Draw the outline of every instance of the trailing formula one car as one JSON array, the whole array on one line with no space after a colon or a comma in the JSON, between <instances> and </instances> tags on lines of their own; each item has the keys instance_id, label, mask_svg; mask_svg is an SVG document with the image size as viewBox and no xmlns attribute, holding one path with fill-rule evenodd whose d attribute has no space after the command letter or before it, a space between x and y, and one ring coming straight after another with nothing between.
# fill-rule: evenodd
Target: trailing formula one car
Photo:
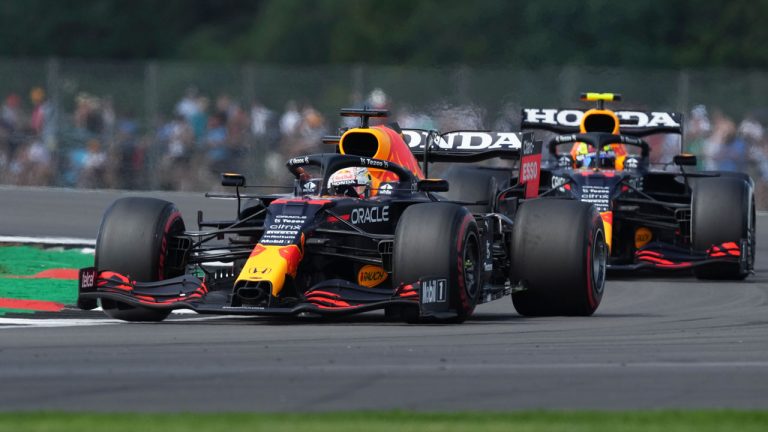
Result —
<instances>
[{"instance_id":1,"label":"trailing formula one car","mask_svg":"<svg viewBox=\"0 0 768 432\"><path fill-rule=\"evenodd\" d=\"M401 131L396 124L369 127L369 117L385 117L386 111L342 110L342 115L361 117L361 126L347 130L333 141L337 152L291 158L286 165L295 178L292 194L247 195L244 176L224 173L222 183L235 188L235 193L214 195L238 200L235 220L210 222L198 214L198 231L189 231L173 203L149 198L122 198L106 211L98 235L94 267L80 270L78 307L95 309L98 299L107 316L128 321L156 321L164 319L172 309L185 308L202 313L256 315L340 315L383 309L387 315L409 321L461 322L471 315L476 305L510 295L518 312L527 315L591 315L600 303L604 286L606 251L603 226L594 206L576 201L537 199L541 142L534 142L532 133L457 132L440 135L432 131ZM468 190L426 176L430 162L475 162L491 158L506 158L518 163L522 176L511 168L486 170L473 164L450 175L472 182ZM478 179L482 179L482 194L476 195Z\"/></svg>"},{"instance_id":2,"label":"trailing formula one car","mask_svg":"<svg viewBox=\"0 0 768 432\"><path fill-rule=\"evenodd\" d=\"M673 157L674 170L653 168L650 162L651 146L642 138L654 134L682 134L682 114L666 112L615 111L604 108L605 101L620 101L620 94L584 93L581 100L597 102L597 107L589 110L523 109L522 129L540 129L566 134L553 137L547 145L550 163L542 172L542 196L564 196L595 204L601 213L610 250L609 269L625 270L648 269L691 269L697 277L707 279L745 279L753 270L755 247L755 214L754 183L748 175L740 173L707 171L695 172L685 167L697 165L695 155L679 154Z\"/></svg>"}]
</instances>

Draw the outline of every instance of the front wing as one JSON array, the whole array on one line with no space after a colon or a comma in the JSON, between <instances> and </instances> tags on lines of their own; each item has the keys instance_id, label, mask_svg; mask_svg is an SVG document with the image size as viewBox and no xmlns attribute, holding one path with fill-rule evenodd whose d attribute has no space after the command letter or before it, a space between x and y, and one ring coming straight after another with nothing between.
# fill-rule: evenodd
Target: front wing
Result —
<instances>
[{"instance_id":1,"label":"front wing","mask_svg":"<svg viewBox=\"0 0 768 432\"><path fill-rule=\"evenodd\" d=\"M231 306L231 293L224 290L209 291L205 281L193 275L185 275L157 282L137 282L122 274L109 271L98 271L93 267L80 270L79 281L78 306L83 309L95 309L97 299L107 299L135 306L156 309L189 309L204 314L287 316L308 313L322 315L347 315L382 309L395 305L418 308L422 318L448 319L457 316L455 312L431 303L421 303L422 285L429 280L419 280L411 284L403 285L394 290L370 288L339 279L324 281L310 288L303 294L303 298L286 305L248 306Z\"/></svg>"},{"instance_id":2,"label":"front wing","mask_svg":"<svg viewBox=\"0 0 768 432\"><path fill-rule=\"evenodd\" d=\"M746 267L748 262L746 254L741 251L746 251L746 240L739 242L729 242L718 245L714 245L706 251L693 251L689 249L658 242L651 243L635 251L635 262L631 264L609 264L608 270L638 270L643 269L666 270L684 270L699 266L704 266L719 263L738 263Z\"/></svg>"}]
</instances>

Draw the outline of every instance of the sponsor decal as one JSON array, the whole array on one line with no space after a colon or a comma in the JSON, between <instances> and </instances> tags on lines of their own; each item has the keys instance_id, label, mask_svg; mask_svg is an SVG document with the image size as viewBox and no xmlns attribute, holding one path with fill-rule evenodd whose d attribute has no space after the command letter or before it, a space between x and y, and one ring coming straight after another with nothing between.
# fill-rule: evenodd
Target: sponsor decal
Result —
<instances>
[{"instance_id":1,"label":"sponsor decal","mask_svg":"<svg viewBox=\"0 0 768 432\"><path fill-rule=\"evenodd\" d=\"M360 157L360 161L361 165L368 167L379 168L388 168L390 164L386 161L368 158L364 157Z\"/></svg>"},{"instance_id":2,"label":"sponsor decal","mask_svg":"<svg viewBox=\"0 0 768 432\"><path fill-rule=\"evenodd\" d=\"M299 165L304 165L309 163L309 158L307 157L294 157L296 158L292 158L288 161L288 165L292 166Z\"/></svg>"},{"instance_id":3,"label":"sponsor decal","mask_svg":"<svg viewBox=\"0 0 768 432\"><path fill-rule=\"evenodd\" d=\"M652 232L649 228L645 227L639 227L635 232L635 236L634 240L635 246L638 249L644 246L649 243L652 239Z\"/></svg>"},{"instance_id":4,"label":"sponsor decal","mask_svg":"<svg viewBox=\"0 0 768 432\"><path fill-rule=\"evenodd\" d=\"M520 164L520 173L519 184L525 184L525 198L532 198L537 196L540 182L540 168L542 155L540 153L523 156L521 159Z\"/></svg>"},{"instance_id":5,"label":"sponsor decal","mask_svg":"<svg viewBox=\"0 0 768 432\"><path fill-rule=\"evenodd\" d=\"M636 111L617 111L616 114L619 119L621 125L631 127L657 127L661 126L666 127L680 127L680 124L673 119L669 112L652 112L648 113Z\"/></svg>"},{"instance_id":6,"label":"sponsor decal","mask_svg":"<svg viewBox=\"0 0 768 432\"><path fill-rule=\"evenodd\" d=\"M393 187L392 184L387 183L383 183L379 188L378 193L381 195L392 195L393 191Z\"/></svg>"},{"instance_id":7,"label":"sponsor decal","mask_svg":"<svg viewBox=\"0 0 768 432\"><path fill-rule=\"evenodd\" d=\"M557 176L552 176L551 183L551 187L553 188L557 188L561 186L566 183L567 183L567 179L565 177Z\"/></svg>"},{"instance_id":8,"label":"sponsor decal","mask_svg":"<svg viewBox=\"0 0 768 432\"><path fill-rule=\"evenodd\" d=\"M285 245L294 244L307 220L307 216L303 215L277 215L268 223L259 243L266 245Z\"/></svg>"},{"instance_id":9,"label":"sponsor decal","mask_svg":"<svg viewBox=\"0 0 768 432\"><path fill-rule=\"evenodd\" d=\"M373 207L355 208L350 213L350 223L355 224L376 223L389 221L389 205L381 207Z\"/></svg>"},{"instance_id":10,"label":"sponsor decal","mask_svg":"<svg viewBox=\"0 0 768 432\"><path fill-rule=\"evenodd\" d=\"M386 280L388 276L387 272L383 268L379 266L371 265L365 265L359 270L358 275L358 284L362 286L369 287L374 287L380 284Z\"/></svg>"},{"instance_id":11,"label":"sponsor decal","mask_svg":"<svg viewBox=\"0 0 768 432\"><path fill-rule=\"evenodd\" d=\"M558 158L558 162L557 163L558 167L563 168L568 168L572 167L572 161L571 157L567 155L563 155Z\"/></svg>"},{"instance_id":12,"label":"sponsor decal","mask_svg":"<svg viewBox=\"0 0 768 432\"><path fill-rule=\"evenodd\" d=\"M604 212L609 210L610 204L610 186L599 186L585 185L581 187L581 194L580 201L590 203L595 205L599 212Z\"/></svg>"},{"instance_id":13,"label":"sponsor decal","mask_svg":"<svg viewBox=\"0 0 768 432\"><path fill-rule=\"evenodd\" d=\"M421 303L425 304L436 303L444 303L447 299L447 279L428 279L421 282Z\"/></svg>"},{"instance_id":14,"label":"sponsor decal","mask_svg":"<svg viewBox=\"0 0 768 432\"><path fill-rule=\"evenodd\" d=\"M308 181L304 184L303 188L303 192L309 194L311 194L315 192L317 188L317 185L312 181Z\"/></svg>"},{"instance_id":15,"label":"sponsor decal","mask_svg":"<svg viewBox=\"0 0 768 432\"><path fill-rule=\"evenodd\" d=\"M358 184L358 182L355 178L347 179L339 179L335 178L331 181L333 186L356 185Z\"/></svg>"},{"instance_id":16,"label":"sponsor decal","mask_svg":"<svg viewBox=\"0 0 768 432\"><path fill-rule=\"evenodd\" d=\"M532 180L537 180L539 171L539 165L537 160L533 160L531 161L527 161L522 164L521 173L522 171L521 182L526 183Z\"/></svg>"},{"instance_id":17,"label":"sponsor decal","mask_svg":"<svg viewBox=\"0 0 768 432\"><path fill-rule=\"evenodd\" d=\"M80 289L86 290L93 289L95 285L97 274L97 270L94 268L86 268L81 270L80 269L79 279L79 283Z\"/></svg>"},{"instance_id":18,"label":"sponsor decal","mask_svg":"<svg viewBox=\"0 0 768 432\"><path fill-rule=\"evenodd\" d=\"M523 150L522 154L525 155L531 155L535 153L536 151L535 146L533 141L528 140L523 143Z\"/></svg>"},{"instance_id":19,"label":"sponsor decal","mask_svg":"<svg viewBox=\"0 0 768 432\"><path fill-rule=\"evenodd\" d=\"M554 125L575 126L579 126L584 114L581 110L535 109L527 109L529 108L523 110L524 114L524 121L530 123L549 124Z\"/></svg>"},{"instance_id":20,"label":"sponsor decal","mask_svg":"<svg viewBox=\"0 0 768 432\"><path fill-rule=\"evenodd\" d=\"M489 132L467 131L459 131L435 137L430 146L445 150L462 150L473 151L503 149L518 150L522 149L523 144L519 133L509 132ZM419 131L403 131L406 142L411 149L423 149L427 134Z\"/></svg>"},{"instance_id":21,"label":"sponsor decal","mask_svg":"<svg viewBox=\"0 0 768 432\"><path fill-rule=\"evenodd\" d=\"M264 275L268 274L272 272L272 269L268 267L254 267L250 270L252 274Z\"/></svg>"},{"instance_id":22,"label":"sponsor decal","mask_svg":"<svg viewBox=\"0 0 768 432\"><path fill-rule=\"evenodd\" d=\"M681 126L674 113L664 112L620 111L615 111L616 116L619 118L621 126L631 128L646 128L661 127L678 128ZM577 127L581 124L584 112L580 110L568 110L548 109L528 108L523 110L524 118L524 122L531 124L544 124Z\"/></svg>"},{"instance_id":23,"label":"sponsor decal","mask_svg":"<svg viewBox=\"0 0 768 432\"><path fill-rule=\"evenodd\" d=\"M431 137L430 148L441 148L446 145L439 135L429 134L428 132L420 130L406 130L408 129L402 131L404 142L412 149L424 149L424 143L428 137Z\"/></svg>"},{"instance_id":24,"label":"sponsor decal","mask_svg":"<svg viewBox=\"0 0 768 432\"><path fill-rule=\"evenodd\" d=\"M484 270L487 271L492 271L493 269L492 253L491 248L491 242L490 240L486 240L486 253L484 265Z\"/></svg>"},{"instance_id":25,"label":"sponsor decal","mask_svg":"<svg viewBox=\"0 0 768 432\"><path fill-rule=\"evenodd\" d=\"M637 169L639 166L639 161L637 158L633 157L627 157L624 161L624 168L627 169Z\"/></svg>"},{"instance_id":26,"label":"sponsor decal","mask_svg":"<svg viewBox=\"0 0 768 432\"><path fill-rule=\"evenodd\" d=\"M243 310L248 310L261 311L266 310L266 308L262 306L222 306L222 309Z\"/></svg>"}]
</instances>

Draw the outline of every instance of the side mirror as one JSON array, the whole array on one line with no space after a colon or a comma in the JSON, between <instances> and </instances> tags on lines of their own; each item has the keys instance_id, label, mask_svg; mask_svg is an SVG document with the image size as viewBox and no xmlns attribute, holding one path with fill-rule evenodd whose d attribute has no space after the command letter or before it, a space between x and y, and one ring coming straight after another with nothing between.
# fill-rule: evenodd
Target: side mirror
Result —
<instances>
[{"instance_id":1,"label":"side mirror","mask_svg":"<svg viewBox=\"0 0 768 432\"><path fill-rule=\"evenodd\" d=\"M341 136L332 135L322 136L322 143L325 144L334 145L338 145L340 141L341 137Z\"/></svg>"},{"instance_id":2,"label":"side mirror","mask_svg":"<svg viewBox=\"0 0 768 432\"><path fill-rule=\"evenodd\" d=\"M692 154L679 154L674 156L673 161L676 165L681 166L697 166L697 157Z\"/></svg>"},{"instance_id":3,"label":"side mirror","mask_svg":"<svg viewBox=\"0 0 768 432\"><path fill-rule=\"evenodd\" d=\"M417 190L423 192L445 192L449 191L449 184L446 180L440 179L425 179L417 181Z\"/></svg>"},{"instance_id":4,"label":"side mirror","mask_svg":"<svg viewBox=\"0 0 768 432\"><path fill-rule=\"evenodd\" d=\"M223 186L234 187L243 187L245 184L245 178L243 175L236 173L221 173L221 183Z\"/></svg>"}]
</instances>

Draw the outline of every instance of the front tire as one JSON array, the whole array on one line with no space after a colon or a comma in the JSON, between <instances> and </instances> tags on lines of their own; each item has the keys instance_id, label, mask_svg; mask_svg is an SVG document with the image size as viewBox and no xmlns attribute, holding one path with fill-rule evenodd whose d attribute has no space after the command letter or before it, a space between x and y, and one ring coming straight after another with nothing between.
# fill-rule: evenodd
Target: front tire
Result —
<instances>
[{"instance_id":1,"label":"front tire","mask_svg":"<svg viewBox=\"0 0 768 432\"><path fill-rule=\"evenodd\" d=\"M481 288L481 262L479 233L474 217L467 209L456 204L446 203L426 203L409 206L403 213L397 225L395 236L393 264L393 286L412 283L424 278L443 278L447 279L449 308L457 312L453 322L463 322L473 313L479 297Z\"/></svg>"},{"instance_id":2,"label":"front tire","mask_svg":"<svg viewBox=\"0 0 768 432\"><path fill-rule=\"evenodd\" d=\"M754 262L756 235L755 230L755 203L752 185L742 177L732 176L723 176L712 178L700 178L693 188L691 207L691 229L692 245L695 250L703 251L726 242L740 243L742 239L747 239L747 250L740 252L748 254L746 266L736 263L718 263L694 268L694 273L698 278L707 279L741 280L750 275Z\"/></svg>"},{"instance_id":3,"label":"front tire","mask_svg":"<svg viewBox=\"0 0 768 432\"><path fill-rule=\"evenodd\" d=\"M118 272L138 282L151 282L182 275L184 271L183 265L178 265L178 260L172 260L170 256L169 241L173 235L184 231L185 227L179 212L172 203L152 198L129 197L116 200L105 213L98 236L95 255L95 266L100 271L106 270ZM126 321L161 321L169 315L170 311L133 306L107 299L102 299L101 304L104 311L110 317Z\"/></svg>"},{"instance_id":4,"label":"front tire","mask_svg":"<svg viewBox=\"0 0 768 432\"><path fill-rule=\"evenodd\" d=\"M526 290L513 292L512 299L515 309L523 316L551 316L555 315L578 316L591 316L600 304L604 289L607 254L602 218L592 205L573 200L539 199L523 202L516 216L513 231L512 251L513 279L521 282Z\"/></svg>"}]
</instances>

